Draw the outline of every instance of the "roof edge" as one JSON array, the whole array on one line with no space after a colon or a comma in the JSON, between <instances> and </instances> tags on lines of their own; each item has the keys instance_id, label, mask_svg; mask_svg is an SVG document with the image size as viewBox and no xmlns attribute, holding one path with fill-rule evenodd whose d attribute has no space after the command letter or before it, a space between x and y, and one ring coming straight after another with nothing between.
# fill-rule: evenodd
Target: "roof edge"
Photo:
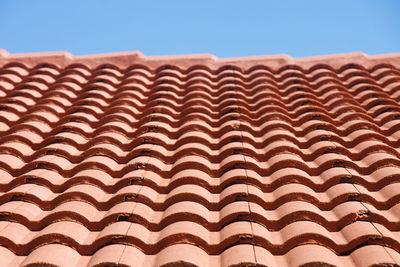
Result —
<instances>
[{"instance_id":1,"label":"roof edge","mask_svg":"<svg viewBox=\"0 0 400 267\"><path fill-rule=\"evenodd\" d=\"M148 66L150 68L156 68L165 65L174 65L183 69L187 68L194 65L204 65L213 69L226 65L233 65L243 69L247 69L255 65L264 65L276 70L286 65L297 65L305 69L320 64L327 64L334 68L339 68L344 65L349 64L360 64L367 68L373 67L374 65L384 63L393 65L395 67L400 68L400 53L396 53L375 55L370 55L360 52L314 56L298 58L292 58L286 54L229 58L219 58L211 54L177 55L155 56L145 56L139 51L133 51L76 56L66 51L11 54L5 50L0 48L0 66L13 62L21 63L29 67L33 67L39 64L44 63L53 64L61 68L75 63L87 65L91 69L103 64L109 64L117 66L122 69L135 64L140 64Z\"/></svg>"}]
</instances>

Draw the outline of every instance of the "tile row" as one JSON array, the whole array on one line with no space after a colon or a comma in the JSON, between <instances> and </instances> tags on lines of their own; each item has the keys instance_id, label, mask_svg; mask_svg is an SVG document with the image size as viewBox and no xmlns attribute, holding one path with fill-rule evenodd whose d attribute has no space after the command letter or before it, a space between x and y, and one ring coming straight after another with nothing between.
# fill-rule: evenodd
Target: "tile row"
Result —
<instances>
[{"instance_id":1,"label":"tile row","mask_svg":"<svg viewBox=\"0 0 400 267\"><path fill-rule=\"evenodd\" d=\"M65 177L72 177L85 170L90 169L98 169L107 173L112 177L121 177L133 171L144 168L157 173L164 178L172 177L180 172L188 169L199 170L203 171L212 177L220 177L226 172L232 169L246 169L254 171L259 175L264 177L271 176L276 172L283 168L296 168L301 170L312 176L316 176L321 175L330 168L339 167L352 169L361 175L370 175L380 168L388 166L396 167L400 167L400 159L393 155L382 152L378 152L367 155L360 160L354 161L335 153L331 153L323 154L312 161L305 161L298 155L286 152L271 157L263 161L259 161L255 158L240 153L227 156L219 162L214 163L209 161L207 158L194 154L185 155L174 162L164 162L162 159L150 156L146 153L133 158L126 162L120 163L105 155L95 155L87 158L77 163L73 163L66 158L54 155L44 155L30 162L25 162L17 157L5 154L0 155L0 168L4 170L14 177L24 175L36 169L44 169L54 171Z\"/></svg>"},{"instance_id":2,"label":"tile row","mask_svg":"<svg viewBox=\"0 0 400 267\"><path fill-rule=\"evenodd\" d=\"M289 201L272 210L265 209L260 203L252 201L246 202L246 198L239 195L236 201L228 203L218 210L210 210L203 204L195 199L182 199L178 202L167 205L166 209L156 210L148 203L128 201L117 203L105 211L99 209L94 205L83 199L76 198L65 201L50 210L44 210L35 203L24 201L20 199L0 204L0 221L17 223L32 231L41 231L54 223L62 221L73 222L83 225L90 231L100 231L109 225L117 222L124 221L140 224L150 231L160 231L169 225L178 222L194 222L211 231L219 231L226 225L238 221L252 221L262 225L270 231L278 231L295 222L308 221L318 224L330 232L337 231L357 221L367 221L377 223L392 231L400 231L399 203L385 210L379 210L367 202L354 201L347 201L336 205L330 210L321 210L318 205L301 199Z\"/></svg>"},{"instance_id":3,"label":"tile row","mask_svg":"<svg viewBox=\"0 0 400 267\"><path fill-rule=\"evenodd\" d=\"M54 193L60 193L65 191L73 186L81 184L87 184L96 186L106 192L112 194L117 192L126 186L137 184L147 186L159 193L166 194L178 187L185 184L198 185L202 187L211 193L221 193L223 189L233 184L244 183L255 186L265 193L272 192L284 185L293 184L301 184L306 186L316 192L324 192L335 185L345 183L353 183L358 184L370 191L378 191L391 184L400 182L400 168L395 166L384 166L378 169L369 175L361 175L354 170L349 168L344 168L339 166L330 168L318 175L310 175L303 170L291 167L284 167L274 172L269 176L262 176L253 170L238 166L227 171L218 177L213 177L203 170L190 168L178 172L172 176L168 177L163 177L156 172L149 170L144 171L145 163L141 167L122 176L117 177L113 177L104 170L89 168L81 171L71 177L65 177L54 171L41 168L35 169L20 176L13 176L6 171L0 169L0 173L2 177L0 184L0 192L6 192L24 184L37 184L46 187Z\"/></svg>"},{"instance_id":4,"label":"tile row","mask_svg":"<svg viewBox=\"0 0 400 267\"><path fill-rule=\"evenodd\" d=\"M93 255L98 249L111 244L123 244L137 247L147 255L153 255L159 253L162 249L175 244L194 244L210 255L217 255L222 253L228 248L237 244L248 244L264 248L274 255L282 255L299 246L309 244L317 244L327 247L337 255L347 255L361 246L370 245L382 245L400 252L399 232L389 230L385 227L376 223L357 221L346 226L337 232L331 232L319 224L308 221L298 221L287 225L279 231L270 231L262 225L255 222L238 221L226 225L220 230L216 232L210 231L201 225L193 222L187 221L174 222L157 232L150 231L141 224L122 221L110 224L100 231L90 231L84 226L78 223L70 221L63 221L52 223L39 232L33 231L18 223L4 221L0 221L0 241L3 247L7 248L17 255L26 256L32 251L43 245L55 243L65 244L77 251L81 255Z\"/></svg>"},{"instance_id":5,"label":"tile row","mask_svg":"<svg viewBox=\"0 0 400 267\"><path fill-rule=\"evenodd\" d=\"M275 256L261 247L244 244L238 244L229 248L219 255L209 255L195 245L187 244L179 244L168 246L155 255L146 255L136 247L122 244L111 244L100 249L92 256L82 256L70 247L60 244L48 244L33 250L29 256L16 256L12 251L0 246L0 263L4 266L29 266L35 264L50 264L65 267L117 265L122 266L161 266L165 267L178 264L191 266L218 267L227 267L253 265L264 267L269 266L273 267L286 266L292 267L310 264L334 266L365 267L373 265L394 266L400 261L400 254L390 248L374 245L369 245L356 249L348 255L339 257L329 249L320 245L312 244L299 246L280 256Z\"/></svg>"},{"instance_id":6,"label":"tile row","mask_svg":"<svg viewBox=\"0 0 400 267\"><path fill-rule=\"evenodd\" d=\"M218 142L205 134L201 134L197 132L187 133L176 140L172 140L161 134L157 136L145 135L126 143L110 142L114 139L111 135L108 139L98 137L98 142L91 140L92 143L75 146L71 141L76 139L65 137L62 142L50 142L41 147L37 144L31 146L23 142L23 140L7 141L0 145L0 162L10 162L15 170L30 162L45 160L48 155L55 156L51 161L56 161L57 157L63 158L71 164L77 164L85 162L97 156L101 156L109 158L118 164L127 164L136 157L150 155L166 164L173 164L186 156L195 155L203 158L213 164L221 163L225 158L240 152L259 162L267 162L277 156L285 157L284 153L294 155L298 161L313 162L320 164L324 163L323 155L330 154L340 160L357 162L356 164L362 166L362 162L369 155L382 153L386 154L387 162L400 157L400 153L394 148L378 140L364 140L352 148L347 148L334 141L317 141L319 136L314 132L313 138L308 139L308 143L313 139L315 143L305 148L306 142L301 145L293 142L295 136L285 135L278 135L282 131L277 130L275 135L265 140L255 140L251 143L246 143L252 137L242 138L239 131L232 131ZM86 150L80 150L81 146L85 146ZM298 142L305 141L298 138ZM101 162L100 158L96 159Z\"/></svg>"},{"instance_id":7,"label":"tile row","mask_svg":"<svg viewBox=\"0 0 400 267\"><path fill-rule=\"evenodd\" d=\"M178 186L166 194L159 193L150 187L139 185L128 185L113 193L108 193L95 185L85 184L74 185L61 193L54 193L48 187L37 184L26 184L20 185L6 192L0 194L0 204L4 204L10 201L24 201L34 203L43 210L52 210L63 203L75 200L81 200L91 204L99 210L106 211L119 203L128 202L142 203L157 211L162 211L173 205L182 201L194 201L200 204L210 211L219 211L225 206L240 200L244 200L250 203L256 203L266 210L274 210L286 203L294 201L305 201L313 204L321 210L330 210L340 204L350 201L361 201L369 203L379 210L387 210L397 205L400 200L400 183L392 183L375 192L369 191L361 185L349 183L340 183L332 186L324 192L316 192L305 185L293 183L283 185L271 192L264 193L260 188L242 181L241 183L228 186L219 193L211 193L200 185L186 184Z\"/></svg>"},{"instance_id":8,"label":"tile row","mask_svg":"<svg viewBox=\"0 0 400 267\"><path fill-rule=\"evenodd\" d=\"M37 65L34 67L30 68L20 63L16 62L4 65L0 71L0 74L14 74L20 77L31 75L47 75L53 77L65 76L75 74L87 78L105 75L112 76L118 79L123 79L137 73L144 75L150 79L155 77L167 75L172 75L183 80L188 77L195 76L203 76L212 79L220 79L221 76L225 77L226 73L234 72L239 78L244 80L254 75L261 74L268 76L279 81L292 77L301 77L305 79L314 80L319 77L324 76L328 76L337 77L341 79L347 79L356 75L359 76L379 78L386 77L392 75L399 75L399 71L393 66L389 64L377 64L373 67L367 70L363 65L353 64L346 64L336 70L327 64L317 64L307 69L304 69L297 65L287 65L275 71L264 65L255 65L245 70L233 65L226 65L214 70L205 65L195 65L185 70L173 65L163 65L156 69L151 69L145 65L136 64L124 69L120 69L117 65L107 64L100 65L96 68L92 69L82 64L72 64L64 68L60 68L55 65L46 63Z\"/></svg>"}]
</instances>

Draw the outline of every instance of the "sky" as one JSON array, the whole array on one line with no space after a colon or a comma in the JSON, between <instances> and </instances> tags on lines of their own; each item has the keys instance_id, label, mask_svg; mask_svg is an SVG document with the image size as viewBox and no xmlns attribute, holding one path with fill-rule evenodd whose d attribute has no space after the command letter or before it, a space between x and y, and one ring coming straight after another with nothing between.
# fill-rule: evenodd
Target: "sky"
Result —
<instances>
[{"instance_id":1,"label":"sky","mask_svg":"<svg viewBox=\"0 0 400 267\"><path fill-rule=\"evenodd\" d=\"M218 57L235 57L284 54L297 57L356 52L360 51L372 55L400 52L400 0L300 0L296 1L282 0L271 1L265 0L252 1L222 0L204 1L187 0L183 1L166 0L162 1L102 0L45 0L0 0L0 47L11 53L21 53L59 51L68 51L75 55L106 53L139 50L146 56L214 53Z\"/></svg>"}]
</instances>

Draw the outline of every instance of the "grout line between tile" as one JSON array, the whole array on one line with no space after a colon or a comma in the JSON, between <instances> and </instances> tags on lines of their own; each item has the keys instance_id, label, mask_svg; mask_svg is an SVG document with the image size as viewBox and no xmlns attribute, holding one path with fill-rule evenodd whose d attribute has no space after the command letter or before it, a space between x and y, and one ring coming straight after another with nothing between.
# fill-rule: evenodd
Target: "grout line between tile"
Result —
<instances>
[{"instance_id":1,"label":"grout line between tile","mask_svg":"<svg viewBox=\"0 0 400 267\"><path fill-rule=\"evenodd\" d=\"M240 131L242 150L243 148L242 154L245 166L244 170L246 178L247 203L249 212L249 221L253 240L255 236L253 226L252 218L252 214L249 197L249 187L248 183L249 177L248 179L247 165L247 161L244 152L245 146L244 148L244 144L243 137L244 139L242 128L241 116L240 107L238 101L237 84L234 70L231 70L233 83L233 86L236 98L236 102L237 112L239 116L239 133ZM251 244L252 245L255 263L256 265L258 264L257 257L255 249L255 245L253 241Z\"/></svg>"},{"instance_id":2,"label":"grout line between tile","mask_svg":"<svg viewBox=\"0 0 400 267\"><path fill-rule=\"evenodd\" d=\"M144 167L141 177L143 180L147 171L147 167L151 159L151 155L149 155L147 160L145 164L145 169ZM123 255L127 246L125 244L122 252L118 260L118 264L116 265L119 265ZM130 213L130 215L133 215L134 211L137 206L137 201L136 201ZM130 224L126 231L125 235L123 236L127 237L127 235L132 225L131 221ZM143 189L144 185L142 184L137 192L137 196L139 197L139 194L142 189ZM152 143L149 150L152 151L152 149L155 145L156 144ZM154 138L158 133L156 132L154 132L152 137ZM157 127L158 127L160 123L159 121L154 125Z\"/></svg>"}]
</instances>

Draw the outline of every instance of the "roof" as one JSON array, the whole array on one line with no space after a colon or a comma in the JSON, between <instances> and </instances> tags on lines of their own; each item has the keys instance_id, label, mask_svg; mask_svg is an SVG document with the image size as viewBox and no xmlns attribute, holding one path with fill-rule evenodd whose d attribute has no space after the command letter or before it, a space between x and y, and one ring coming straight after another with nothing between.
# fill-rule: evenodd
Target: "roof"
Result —
<instances>
[{"instance_id":1,"label":"roof","mask_svg":"<svg viewBox=\"0 0 400 267\"><path fill-rule=\"evenodd\" d=\"M294 59L284 55L243 58L219 59L210 55L147 57L135 52L76 57L64 52L10 55L0 50L0 266L43 264L62 266L210 266L297 266L305 264L323 264L342 266L399 265L400 258L400 54L370 56L360 53Z\"/></svg>"}]
</instances>

